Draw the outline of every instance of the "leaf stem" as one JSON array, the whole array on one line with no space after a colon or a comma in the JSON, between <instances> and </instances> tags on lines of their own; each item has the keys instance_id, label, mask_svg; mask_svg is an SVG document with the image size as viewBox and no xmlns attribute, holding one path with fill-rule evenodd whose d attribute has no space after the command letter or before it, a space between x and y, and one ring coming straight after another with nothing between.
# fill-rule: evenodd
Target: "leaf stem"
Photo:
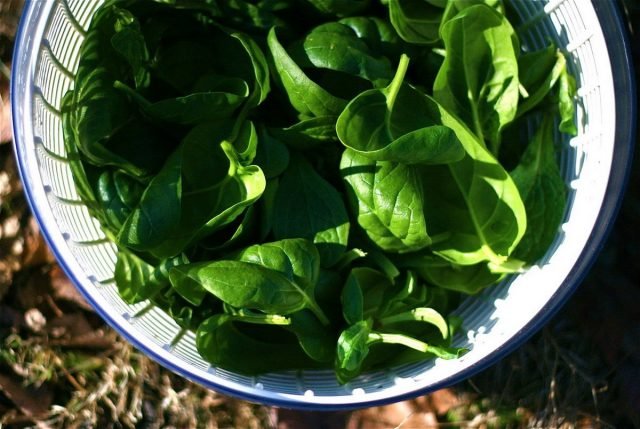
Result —
<instances>
[{"instance_id":1,"label":"leaf stem","mask_svg":"<svg viewBox=\"0 0 640 429\"><path fill-rule=\"evenodd\" d=\"M403 82L407 71L410 59L406 54L402 54L400 59L396 73L393 79L389 85L385 90L387 97L386 105L388 110L391 110L394 104Z\"/></svg>"},{"instance_id":2,"label":"leaf stem","mask_svg":"<svg viewBox=\"0 0 640 429\"><path fill-rule=\"evenodd\" d=\"M388 344L394 344L403 345L409 348L416 350L420 352L426 353L430 351L431 347L426 343L416 339L405 335L399 334L381 333L377 332L373 332L369 334L368 343L376 343L380 342Z\"/></svg>"},{"instance_id":3,"label":"leaf stem","mask_svg":"<svg viewBox=\"0 0 640 429\"><path fill-rule=\"evenodd\" d=\"M438 328L443 338L447 338L449 335L448 325L445 319L435 309L424 307L420 307L409 311L389 316L379 319L379 325L383 326L401 322L409 322L413 321L418 322L425 322L433 325Z\"/></svg>"},{"instance_id":4,"label":"leaf stem","mask_svg":"<svg viewBox=\"0 0 640 429\"><path fill-rule=\"evenodd\" d=\"M319 306L313 299L310 299L306 302L308 303L308 307L320 321L324 326L329 326L331 323L327 316L325 315L323 311Z\"/></svg>"},{"instance_id":5,"label":"leaf stem","mask_svg":"<svg viewBox=\"0 0 640 429\"><path fill-rule=\"evenodd\" d=\"M284 326L291 325L291 319L284 316L278 315L269 314L261 315L257 315L239 314L231 317L232 320L235 321L254 324L275 325L280 326Z\"/></svg>"}]
</instances>

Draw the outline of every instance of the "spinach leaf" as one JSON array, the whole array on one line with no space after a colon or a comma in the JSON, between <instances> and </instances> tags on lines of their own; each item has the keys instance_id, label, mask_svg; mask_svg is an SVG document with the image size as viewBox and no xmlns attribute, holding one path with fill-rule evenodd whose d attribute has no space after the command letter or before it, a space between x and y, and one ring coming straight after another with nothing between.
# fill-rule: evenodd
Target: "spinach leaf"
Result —
<instances>
[{"instance_id":1,"label":"spinach leaf","mask_svg":"<svg viewBox=\"0 0 640 429\"><path fill-rule=\"evenodd\" d=\"M576 82L574 77L566 69L561 73L558 84L558 103L560 118L559 130L568 134L573 135L577 135L577 129L575 117L575 103L574 99L576 95Z\"/></svg>"},{"instance_id":2,"label":"spinach leaf","mask_svg":"<svg viewBox=\"0 0 640 429\"><path fill-rule=\"evenodd\" d=\"M309 310L303 310L290 315L291 324L286 326L285 329L295 334L301 347L309 357L315 361L329 363L333 361L335 357L335 350L336 338L331 330L321 323L314 313Z\"/></svg>"},{"instance_id":3,"label":"spinach leaf","mask_svg":"<svg viewBox=\"0 0 640 429\"><path fill-rule=\"evenodd\" d=\"M165 290L170 285L169 280L168 270L175 266L187 263L189 262L183 255L163 261L157 265L152 265L147 262L132 252L125 249L120 248L117 257L114 274L114 278L120 294L124 301L130 304L134 304L151 298Z\"/></svg>"},{"instance_id":4,"label":"spinach leaf","mask_svg":"<svg viewBox=\"0 0 640 429\"><path fill-rule=\"evenodd\" d=\"M127 219L118 237L120 243L140 251L150 251L161 259L178 254L196 239L204 237L232 221L259 198L266 184L262 171L256 165L242 166L239 162L235 149L226 141L218 142L214 136L225 131L216 124L204 124L193 129L185 138L179 150L174 153L160 173L152 180L142 196L139 205Z\"/></svg>"},{"instance_id":5,"label":"spinach leaf","mask_svg":"<svg viewBox=\"0 0 640 429\"><path fill-rule=\"evenodd\" d=\"M129 304L134 304L145 300L149 298L160 291L164 285L151 281L155 268L132 253L120 248L117 257L114 274L115 281L120 295L125 302Z\"/></svg>"},{"instance_id":6,"label":"spinach leaf","mask_svg":"<svg viewBox=\"0 0 640 429\"><path fill-rule=\"evenodd\" d=\"M352 272L345 283L344 287L341 294L342 313L346 322L351 325L356 324L364 319L364 297L362 287L354 273Z\"/></svg>"},{"instance_id":7,"label":"spinach leaf","mask_svg":"<svg viewBox=\"0 0 640 429\"><path fill-rule=\"evenodd\" d=\"M528 222L528 228L520 243L514 252L514 257L531 264L543 256L555 238L563 218L566 205L566 186L558 167L553 140L553 117L548 114L543 116L543 120L522 157L518 166L512 171L511 175L524 201Z\"/></svg>"},{"instance_id":8,"label":"spinach leaf","mask_svg":"<svg viewBox=\"0 0 640 429\"><path fill-rule=\"evenodd\" d=\"M286 91L291 104L301 115L316 116L325 116L338 115L343 109L347 103L347 101L334 96L317 84L313 82L293 60L278 40L275 29L272 29L269 33L267 40L275 68L278 74L277 78Z\"/></svg>"},{"instance_id":9,"label":"spinach leaf","mask_svg":"<svg viewBox=\"0 0 640 429\"><path fill-rule=\"evenodd\" d=\"M351 28L359 38L363 40L371 51L376 54L385 56L392 62L397 61L402 53L408 50L406 46L401 41L393 27L388 21L372 16L362 17L364 16L355 16L341 19L338 22Z\"/></svg>"},{"instance_id":10,"label":"spinach leaf","mask_svg":"<svg viewBox=\"0 0 640 429\"><path fill-rule=\"evenodd\" d=\"M276 314L287 315L306 308L312 311L324 323L329 323L315 301L312 288L307 285L299 285L289 280L286 276L279 272L254 263L230 260L215 261L189 264L176 267L170 270L170 279L175 288L179 283L187 281L196 284L222 301L234 307L258 310L268 314Z\"/></svg>"},{"instance_id":11,"label":"spinach leaf","mask_svg":"<svg viewBox=\"0 0 640 429\"><path fill-rule=\"evenodd\" d=\"M448 323L441 314L432 308L422 307L418 307L406 312L398 313L378 319L380 326L384 328L389 328L390 325L407 322L419 322L431 324L436 327L444 339L449 337Z\"/></svg>"},{"instance_id":12,"label":"spinach leaf","mask_svg":"<svg viewBox=\"0 0 640 429\"><path fill-rule=\"evenodd\" d=\"M126 219L118 235L118 244L140 251L150 251L156 246L165 241L167 237L171 236L180 221L181 215L182 185L182 162L181 151L176 151L167 161L164 167L151 181L141 196L139 204Z\"/></svg>"},{"instance_id":13,"label":"spinach leaf","mask_svg":"<svg viewBox=\"0 0 640 429\"><path fill-rule=\"evenodd\" d=\"M302 150L316 146L331 143L338 140L336 133L336 126L337 116L321 116L303 120L295 124L285 128L273 129L273 133L285 143L294 148Z\"/></svg>"},{"instance_id":14,"label":"spinach leaf","mask_svg":"<svg viewBox=\"0 0 640 429\"><path fill-rule=\"evenodd\" d=\"M546 48L523 54L518 59L519 76L520 84L526 89L527 95L518 106L517 116L520 117L538 105L556 84L561 75L566 69L566 59L552 43Z\"/></svg>"},{"instance_id":15,"label":"spinach leaf","mask_svg":"<svg viewBox=\"0 0 640 429\"><path fill-rule=\"evenodd\" d=\"M297 368L312 368L320 366L309 358L297 343L291 342L273 341L278 335L268 335L268 341L258 339L249 335L238 328L234 322L234 315L220 314L207 319L198 326L196 337L196 346L199 353L204 359L219 367L245 374L259 374L267 372ZM261 359L256 359L257 355Z\"/></svg>"},{"instance_id":16,"label":"spinach leaf","mask_svg":"<svg viewBox=\"0 0 640 429\"><path fill-rule=\"evenodd\" d=\"M357 33L350 27L338 22L330 22L318 26L306 35L297 49L293 48L294 58L298 64L308 63L312 67L337 71L369 80L376 86L383 86L391 79L393 74L389 60L383 56L374 54L367 44L368 40L358 37Z\"/></svg>"},{"instance_id":17,"label":"spinach leaf","mask_svg":"<svg viewBox=\"0 0 640 429\"><path fill-rule=\"evenodd\" d=\"M413 270L423 279L430 284L443 289L461 292L467 294L475 294L487 287L500 281L505 275L491 272L487 263L480 263L473 265L459 265L436 255L424 252L425 253L406 258L399 263L404 267L409 267Z\"/></svg>"},{"instance_id":18,"label":"spinach leaf","mask_svg":"<svg viewBox=\"0 0 640 429\"><path fill-rule=\"evenodd\" d=\"M434 98L469 125L479 138L486 142L494 154L499 152L501 130L514 119L517 111L519 91L517 52L519 48L513 28L507 19L486 4L479 4L464 9L442 26L442 36L447 54L433 86Z\"/></svg>"},{"instance_id":19,"label":"spinach leaf","mask_svg":"<svg viewBox=\"0 0 640 429\"><path fill-rule=\"evenodd\" d=\"M333 265L346 250L350 227L348 215L341 196L335 188L316 173L311 165L303 158L298 156L291 159L289 166L281 177L274 203L273 233L276 239L294 238L299 237L312 240L318 249L322 265L326 267ZM297 198L290 198L295 194Z\"/></svg>"},{"instance_id":20,"label":"spinach leaf","mask_svg":"<svg viewBox=\"0 0 640 429\"><path fill-rule=\"evenodd\" d=\"M149 71L150 57L140 25L133 15L129 15L125 20L116 21L115 32L111 38L111 44L114 50L120 54L130 65L133 79L135 83L136 88L145 88L149 86L151 77Z\"/></svg>"},{"instance_id":21,"label":"spinach leaf","mask_svg":"<svg viewBox=\"0 0 640 429\"><path fill-rule=\"evenodd\" d=\"M402 85L409 62L409 57L402 55L396 75L391 83L382 90L375 89L363 92L348 104L337 120L336 127L337 135L346 147L373 160L400 162L406 164L435 164L459 161L464 155L464 150L452 129L441 124L437 104L414 89ZM395 105L402 106L420 107L420 112L406 115L406 109Z\"/></svg>"},{"instance_id":22,"label":"spinach leaf","mask_svg":"<svg viewBox=\"0 0 640 429\"><path fill-rule=\"evenodd\" d=\"M279 272L285 276L290 281L302 286L306 291L312 291L318 280L320 267L319 262L319 254L315 245L307 239L286 239L279 241L257 245L250 246L242 250L236 255L234 255L236 260L257 264Z\"/></svg>"},{"instance_id":23,"label":"spinach leaf","mask_svg":"<svg viewBox=\"0 0 640 429\"><path fill-rule=\"evenodd\" d=\"M338 16L346 16L356 14L364 10L370 2L370 0L307 0L315 9L324 14L328 14Z\"/></svg>"},{"instance_id":24,"label":"spinach leaf","mask_svg":"<svg viewBox=\"0 0 640 429\"><path fill-rule=\"evenodd\" d=\"M344 383L360 374L363 363L369 352L369 347L371 331L371 322L362 320L350 326L341 332L340 337L338 338L336 354L335 371L339 382Z\"/></svg>"},{"instance_id":25,"label":"spinach leaf","mask_svg":"<svg viewBox=\"0 0 640 429\"><path fill-rule=\"evenodd\" d=\"M272 179L278 177L285 171L288 166L290 157L289 151L282 141L280 136L277 132L267 131L264 127L258 131L259 137L254 161L256 165L259 165L264 173L266 179Z\"/></svg>"},{"instance_id":26,"label":"spinach leaf","mask_svg":"<svg viewBox=\"0 0 640 429\"><path fill-rule=\"evenodd\" d=\"M389 0L388 4L390 21L401 38L410 43L426 45L435 43L440 39L439 32L440 24L444 10L443 8L422 0Z\"/></svg>"},{"instance_id":27,"label":"spinach leaf","mask_svg":"<svg viewBox=\"0 0 640 429\"><path fill-rule=\"evenodd\" d=\"M122 82L116 80L114 87L122 91L138 104L145 115L155 121L165 122L186 125L222 119L230 117L249 95L249 89L245 81L234 82L238 87L220 88L226 89L230 92L221 91L201 92L192 93L186 96L163 100L152 103Z\"/></svg>"},{"instance_id":28,"label":"spinach leaf","mask_svg":"<svg viewBox=\"0 0 640 429\"><path fill-rule=\"evenodd\" d=\"M374 243L382 249L389 252L408 252L418 250L430 245L432 241L428 233L423 207L425 203L423 184L419 170L415 167L393 162L374 161L347 148L344 153L340 166L342 175L346 183L351 207L356 214L358 223Z\"/></svg>"},{"instance_id":29,"label":"spinach leaf","mask_svg":"<svg viewBox=\"0 0 640 429\"><path fill-rule=\"evenodd\" d=\"M421 170L422 181L431 186L424 186L424 212L431 235L440 237L431 247L436 254L461 265L473 265L487 260L497 271L501 266L508 270L512 269L507 263L507 259L520 240L526 229L526 215L524 205L518 190L511 177L470 130L444 109L441 109L443 123L455 131L458 138L465 148L467 155L460 161L445 165L433 165Z\"/></svg>"}]
</instances>

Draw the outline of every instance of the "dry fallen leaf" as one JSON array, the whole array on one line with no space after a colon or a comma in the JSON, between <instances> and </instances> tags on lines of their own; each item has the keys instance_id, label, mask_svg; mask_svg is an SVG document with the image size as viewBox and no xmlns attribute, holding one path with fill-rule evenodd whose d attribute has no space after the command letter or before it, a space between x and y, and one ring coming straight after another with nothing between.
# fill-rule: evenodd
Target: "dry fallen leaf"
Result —
<instances>
[{"instance_id":1,"label":"dry fallen leaf","mask_svg":"<svg viewBox=\"0 0 640 429\"><path fill-rule=\"evenodd\" d=\"M429 408L419 409L413 401L404 401L385 406L368 408L354 412L351 416L346 427L348 429L387 429L391 428L414 429L426 429L439 427L435 414Z\"/></svg>"},{"instance_id":2,"label":"dry fallen leaf","mask_svg":"<svg viewBox=\"0 0 640 429\"><path fill-rule=\"evenodd\" d=\"M53 299L70 302L84 310L93 311L93 309L82 296L78 290L58 265L54 265L49 272L49 275Z\"/></svg>"},{"instance_id":3,"label":"dry fallen leaf","mask_svg":"<svg viewBox=\"0 0 640 429\"><path fill-rule=\"evenodd\" d=\"M53 397L53 392L44 384L37 388L30 386L26 386L21 383L19 379L10 375L0 374L0 391L25 415L32 418L36 418L47 413L52 403Z\"/></svg>"},{"instance_id":4,"label":"dry fallen leaf","mask_svg":"<svg viewBox=\"0 0 640 429\"><path fill-rule=\"evenodd\" d=\"M33 216L30 216L26 226L23 230L23 244L22 263L24 267L36 266L53 263L55 259L53 255L40 232L37 222Z\"/></svg>"}]
</instances>

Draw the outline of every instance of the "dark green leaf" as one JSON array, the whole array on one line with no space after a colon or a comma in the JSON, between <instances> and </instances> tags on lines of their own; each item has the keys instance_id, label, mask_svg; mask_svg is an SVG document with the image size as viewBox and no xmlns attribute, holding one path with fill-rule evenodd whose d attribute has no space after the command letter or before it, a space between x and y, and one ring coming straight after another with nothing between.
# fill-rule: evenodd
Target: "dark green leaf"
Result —
<instances>
[{"instance_id":1,"label":"dark green leaf","mask_svg":"<svg viewBox=\"0 0 640 429\"><path fill-rule=\"evenodd\" d=\"M433 44L439 40L439 29L444 9L423 0L389 0L389 12L390 20L400 37L404 40L411 43L424 45L429 44Z\"/></svg>"},{"instance_id":2,"label":"dark green leaf","mask_svg":"<svg viewBox=\"0 0 640 429\"><path fill-rule=\"evenodd\" d=\"M342 198L336 189L316 173L309 163L300 157L292 158L288 168L282 175L274 203L274 210L273 231L276 239L293 238L299 237L312 240L318 249L323 266L328 267L336 262L346 249L349 233L349 219ZM293 194L297 198L290 198Z\"/></svg>"},{"instance_id":3,"label":"dark green leaf","mask_svg":"<svg viewBox=\"0 0 640 429\"><path fill-rule=\"evenodd\" d=\"M308 308L318 315L322 313L315 302L313 291L297 285L291 281L284 275L276 271L257 264L247 262L222 260L216 261L189 264L176 267L170 270L170 278L173 286L188 279L195 282L222 301L236 308L245 308L258 310L270 314L278 314L287 315L303 309Z\"/></svg>"},{"instance_id":4,"label":"dark green leaf","mask_svg":"<svg viewBox=\"0 0 640 429\"><path fill-rule=\"evenodd\" d=\"M566 205L566 186L556 160L556 153L553 142L553 118L549 115L545 115L540 126L522 157L520 162L511 175L524 201L528 222L528 228L521 241L514 253L514 257L524 260L527 264L532 264L544 255L556 236L563 218Z\"/></svg>"},{"instance_id":5,"label":"dark green leaf","mask_svg":"<svg viewBox=\"0 0 640 429\"><path fill-rule=\"evenodd\" d=\"M369 322L363 320L355 324L350 326L341 333L337 345L335 371L339 382L345 383L360 374L362 365L369 352L369 336L371 333L371 327Z\"/></svg>"},{"instance_id":6,"label":"dark green leaf","mask_svg":"<svg viewBox=\"0 0 640 429\"><path fill-rule=\"evenodd\" d=\"M232 371L237 371L243 374L261 374L274 371L290 369L311 368L319 366L313 360L309 359L297 343L274 341L274 335L267 336L268 340L261 340L248 335L236 327L233 321L234 317L226 314L220 314L205 320L198 328L196 336L196 346L199 353L202 357L213 364Z\"/></svg>"},{"instance_id":7,"label":"dark green leaf","mask_svg":"<svg viewBox=\"0 0 640 429\"><path fill-rule=\"evenodd\" d=\"M311 116L325 116L338 115L343 109L347 103L347 101L334 96L317 84L313 82L293 60L278 40L274 28L269 32L268 43L278 76L280 81L287 93L291 105L301 114Z\"/></svg>"}]
</instances>

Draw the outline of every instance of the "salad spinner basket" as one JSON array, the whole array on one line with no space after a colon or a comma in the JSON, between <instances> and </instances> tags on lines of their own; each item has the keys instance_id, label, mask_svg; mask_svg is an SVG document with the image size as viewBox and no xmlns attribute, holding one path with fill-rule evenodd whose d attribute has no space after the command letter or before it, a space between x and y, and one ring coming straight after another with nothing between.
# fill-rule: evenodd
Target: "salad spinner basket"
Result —
<instances>
[{"instance_id":1,"label":"salad spinner basket","mask_svg":"<svg viewBox=\"0 0 640 429\"><path fill-rule=\"evenodd\" d=\"M197 355L193 332L179 337L180 329L168 315L156 308L140 313L147 303L128 305L119 297L113 278L117 247L106 238L77 195L64 149L59 100L72 85L82 39L100 0L27 0L16 44L13 66L12 103L16 154L28 200L59 263L95 310L118 332L140 350L174 372L214 390L255 402L299 409L344 409L375 405L409 398L461 381L505 356L545 324L553 313L559 309L584 276L601 247L617 211L628 172L635 130L635 90L622 21L615 0L511 1L511 5L521 21L517 24L523 45L537 50L552 40L566 53L569 70L577 79L576 118L579 133L573 138L558 135L563 145L559 154L562 173L569 191L565 217L552 246L536 266L465 301L456 313L463 318L465 330L454 339L454 345L470 349L468 353L456 360L437 359L366 373L341 386L332 371L291 371L249 377L212 366Z\"/></svg>"}]
</instances>

